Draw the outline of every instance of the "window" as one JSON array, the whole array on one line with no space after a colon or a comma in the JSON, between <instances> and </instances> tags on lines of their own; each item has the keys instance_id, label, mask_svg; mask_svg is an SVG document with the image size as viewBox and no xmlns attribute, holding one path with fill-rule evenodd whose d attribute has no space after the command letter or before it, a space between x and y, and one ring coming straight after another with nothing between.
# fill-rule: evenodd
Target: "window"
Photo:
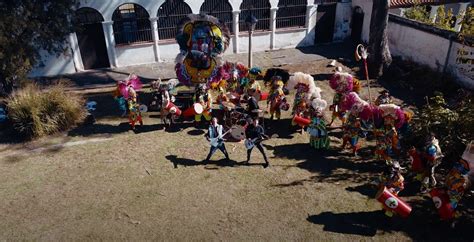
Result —
<instances>
[{"instance_id":1,"label":"window","mask_svg":"<svg viewBox=\"0 0 474 242\"><path fill-rule=\"evenodd\" d=\"M136 4L123 4L115 10L112 17L113 22L114 35L116 44L129 44L143 42L148 42L152 41L152 37L151 26L148 13L144 8Z\"/></svg>"},{"instance_id":2,"label":"window","mask_svg":"<svg viewBox=\"0 0 474 242\"><path fill-rule=\"evenodd\" d=\"M74 22L77 24L87 24L102 23L104 20L101 14L96 10L91 8L85 7L77 10L76 13Z\"/></svg>"},{"instance_id":3,"label":"window","mask_svg":"<svg viewBox=\"0 0 474 242\"><path fill-rule=\"evenodd\" d=\"M227 0L205 0L200 9L200 12L210 15L211 15L217 18L225 24L231 33L233 33L232 23L233 23L232 7Z\"/></svg>"},{"instance_id":4,"label":"window","mask_svg":"<svg viewBox=\"0 0 474 242\"><path fill-rule=\"evenodd\" d=\"M192 12L191 8L182 0L166 0L166 2L162 4L158 11L158 32L160 40L173 39L176 37L177 27L182 19Z\"/></svg>"},{"instance_id":5,"label":"window","mask_svg":"<svg viewBox=\"0 0 474 242\"><path fill-rule=\"evenodd\" d=\"M306 10L307 0L280 0L278 4L278 8L276 18L276 28L304 27L305 27L306 23Z\"/></svg>"},{"instance_id":6,"label":"window","mask_svg":"<svg viewBox=\"0 0 474 242\"><path fill-rule=\"evenodd\" d=\"M252 14L256 17L258 21L256 25L255 30L261 30L265 31L270 29L270 8L271 6L268 0L244 0L240 6L241 12L239 18L239 28L240 32L247 32L248 28L244 20L251 14Z\"/></svg>"}]
</instances>

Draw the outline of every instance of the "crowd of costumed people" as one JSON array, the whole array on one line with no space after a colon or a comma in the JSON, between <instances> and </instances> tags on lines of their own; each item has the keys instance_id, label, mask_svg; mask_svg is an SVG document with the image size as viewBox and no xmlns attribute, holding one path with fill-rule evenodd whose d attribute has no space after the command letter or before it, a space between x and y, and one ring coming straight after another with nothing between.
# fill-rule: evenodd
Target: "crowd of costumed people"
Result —
<instances>
[{"instance_id":1,"label":"crowd of costumed people","mask_svg":"<svg viewBox=\"0 0 474 242\"><path fill-rule=\"evenodd\" d=\"M321 88L317 87L312 76L301 72L290 74L283 69L272 68L265 71L256 67L248 67L243 64L223 61L222 55L229 45L230 33L226 26L216 18L208 15L197 15L191 14L181 22L176 39L180 48L175 67L177 78L163 82L159 80L152 82L153 100L149 105L139 105L137 91L143 87L137 75L132 74L124 81L118 81L115 96L123 116L127 115L131 128L135 129L136 124L143 124L142 113L153 108L160 111L163 122L168 125L172 125L179 119L192 120L197 126L203 123L209 123L209 131L206 136L211 145L209 156L204 160L209 160L216 150L221 150L228 160L229 154L225 148L224 136L244 142L247 149L247 163L254 147L259 149L265 161L264 167L268 167L269 163L264 147L260 143L269 137L265 134L264 121L264 114L269 114L268 120L280 120L282 112L289 111L292 115L292 125L309 135L309 147L319 150L328 149L331 145L328 130L337 119L342 123L342 149L349 149L353 156L357 156L365 138L370 135L375 141L374 158L384 164L385 170L374 182L379 189L376 198L381 204L387 216L409 217L413 208L398 195L404 189L407 182L403 175L408 173L399 161L403 151L407 152L411 158L410 171L421 184L420 193L429 193L441 218L455 224L456 219L460 214L457 208L474 175L474 143L468 144L466 150L450 171L443 184L438 184L435 178L437 167L443 159L442 148L434 135L430 135L421 149L412 148L407 151L401 149L401 143L410 130L410 124L414 113L395 104L387 91L382 91L375 101L365 100L360 96L361 84L358 79L338 67L330 78L329 84L335 93L330 106L321 96ZM192 90L192 100L190 105L175 105L177 86L185 86ZM324 113L328 111L332 112L330 123L326 121ZM290 103L287 96L290 92L294 92L294 100ZM258 80L263 80L262 87Z\"/></svg>"}]
</instances>

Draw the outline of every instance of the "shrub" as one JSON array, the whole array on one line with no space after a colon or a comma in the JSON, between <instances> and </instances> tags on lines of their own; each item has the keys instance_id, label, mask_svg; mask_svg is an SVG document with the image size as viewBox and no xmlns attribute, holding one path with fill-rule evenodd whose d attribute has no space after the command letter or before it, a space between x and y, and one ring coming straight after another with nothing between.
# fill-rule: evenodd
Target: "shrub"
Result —
<instances>
[{"instance_id":1,"label":"shrub","mask_svg":"<svg viewBox=\"0 0 474 242\"><path fill-rule=\"evenodd\" d=\"M442 93L436 93L436 95L430 98L429 102L425 106L421 108L418 114L414 117L412 128L412 135L408 139L406 143L420 147L426 136L430 133L434 133L439 140L443 151L448 161L453 161L457 160L469 142L474 139L474 105L473 96L469 91L461 90L453 101L449 104L446 102Z\"/></svg>"},{"instance_id":2,"label":"shrub","mask_svg":"<svg viewBox=\"0 0 474 242\"><path fill-rule=\"evenodd\" d=\"M30 84L11 95L7 102L8 114L14 129L21 136L27 138L34 138L39 137L68 129L80 122L84 119L86 112L84 105L84 100L80 95L65 91L67 84L62 81L43 90L34 84Z\"/></svg>"}]
</instances>

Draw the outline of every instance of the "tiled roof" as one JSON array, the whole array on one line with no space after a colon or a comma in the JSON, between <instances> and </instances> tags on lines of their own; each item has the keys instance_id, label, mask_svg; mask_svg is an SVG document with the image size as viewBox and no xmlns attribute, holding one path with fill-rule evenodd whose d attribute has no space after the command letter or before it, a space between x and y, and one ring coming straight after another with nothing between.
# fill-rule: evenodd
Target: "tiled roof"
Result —
<instances>
[{"instance_id":1,"label":"tiled roof","mask_svg":"<svg viewBox=\"0 0 474 242\"><path fill-rule=\"evenodd\" d=\"M451 3L468 2L470 1L466 0L418 0L391 0L390 7L391 8L404 8L411 7L415 5L439 5Z\"/></svg>"}]
</instances>

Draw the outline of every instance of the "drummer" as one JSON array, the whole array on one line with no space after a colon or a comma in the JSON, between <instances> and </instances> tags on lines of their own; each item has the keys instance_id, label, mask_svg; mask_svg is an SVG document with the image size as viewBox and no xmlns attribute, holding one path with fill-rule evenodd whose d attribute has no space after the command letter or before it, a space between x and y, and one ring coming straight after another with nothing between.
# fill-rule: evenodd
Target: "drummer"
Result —
<instances>
[{"instance_id":1,"label":"drummer","mask_svg":"<svg viewBox=\"0 0 474 242\"><path fill-rule=\"evenodd\" d=\"M247 113L254 119L258 118L259 114L258 116L260 110L257 99L255 97L256 89L251 88L250 90L249 88L247 95L246 94L247 108Z\"/></svg>"}]
</instances>

